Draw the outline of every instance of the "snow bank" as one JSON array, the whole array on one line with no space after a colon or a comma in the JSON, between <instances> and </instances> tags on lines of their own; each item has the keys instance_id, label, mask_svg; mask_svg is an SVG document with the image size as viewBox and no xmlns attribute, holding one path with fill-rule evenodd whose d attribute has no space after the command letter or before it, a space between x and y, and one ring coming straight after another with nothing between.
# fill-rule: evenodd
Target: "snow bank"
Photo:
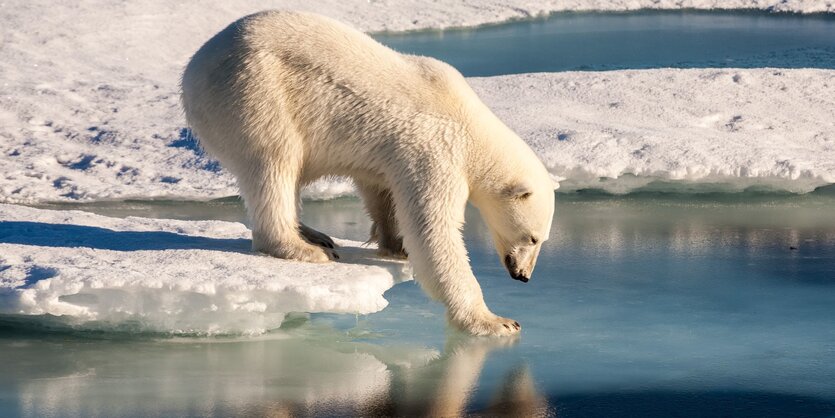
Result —
<instances>
[{"instance_id":1,"label":"snow bank","mask_svg":"<svg viewBox=\"0 0 835 418\"><path fill-rule=\"evenodd\" d=\"M139 218L111 218L78 211L48 211L12 205L0 205L0 315L63 316L72 326L111 329L115 328L182 333L235 333L254 334L278 327L288 312L325 312L366 314L382 310L387 304L382 294L397 282L408 279L410 274L404 263L376 258L372 248L360 248L358 243L338 240L342 262L323 264L299 263L250 253L250 233L242 224L217 221L182 221Z\"/></svg>"},{"instance_id":2,"label":"snow bank","mask_svg":"<svg viewBox=\"0 0 835 418\"><path fill-rule=\"evenodd\" d=\"M203 155L186 128L178 98L178 78L189 57L205 40L237 17L266 8L313 9L371 31L469 26L537 15L559 10L631 10L641 8L747 8L802 12L835 11L835 6L826 1L759 1L755 0L705 1L627 0L611 1L579 0L557 1L505 0L494 2L446 0L435 2L408 0L343 2L328 0L313 3L296 0L182 3L157 0L138 2L83 1L68 3L39 0L4 2L0 36L0 158L0 203L168 197L203 199L237 194L234 179L222 170L217 163ZM771 103L789 104L793 111L815 105L831 116L832 100L821 100L831 89L831 83L810 98L800 95L797 88L832 77L832 72L783 71L787 90L720 91L707 95L696 89L685 93L702 103L714 102L710 107L721 118L736 111L728 102L759 100L772 93ZM635 121L654 122L642 114L612 120L608 102L591 94L579 109L559 108L567 112L584 112L585 120L597 120L592 136L602 132L618 142L618 133L635 128L659 133L660 126L637 126ZM553 109L554 94L563 94L561 87L541 84L545 91L533 95L547 101L535 106L529 97L486 97L488 104L495 107L526 105L530 116L541 116L541 108ZM350 193L350 184L325 180L309 190L305 196L323 198ZM680 73L687 86L698 89L724 86L723 81L708 78L715 71ZM642 78L657 84L652 90L662 97L674 100L665 94L684 90L668 81L664 72L650 71ZM542 129L531 141L558 134L567 126L550 126L544 121L555 120L552 114L535 123ZM793 148L794 130L789 126L775 126L776 133L788 133L784 144L768 143L778 148ZM607 75L577 73L557 77L575 77L578 91L584 90L584 83ZM618 84L626 96L637 98L649 87ZM680 148L679 158L689 147L677 135L666 137L670 148ZM579 167L589 157L574 153L576 160L558 162L563 167ZM496 79L500 84L525 86L525 77ZM687 115L706 111L675 102ZM730 140L730 134L711 136L723 143ZM740 169L740 164L721 168L723 173ZM563 170L554 174L571 180L570 172ZM508 110L500 112L505 118L514 119ZM791 168L781 178L792 179ZM636 108L626 104L619 112ZM827 150L815 149L810 152L823 154ZM597 172L595 167L579 174ZM526 126L513 126L526 133ZM681 158L682 168L690 160Z\"/></svg>"},{"instance_id":3,"label":"snow bank","mask_svg":"<svg viewBox=\"0 0 835 418\"><path fill-rule=\"evenodd\" d=\"M661 69L655 70L527 74L470 79L471 84L490 107L537 151L564 192L591 187L621 194L636 190L737 191L753 188L804 193L835 181L835 71L798 69ZM177 139L129 139L116 134L107 145L92 139L69 140L58 133L45 133L36 140L28 136L11 138L0 145L5 172L0 179L0 201L22 202L170 196L203 199L237 194L233 179L204 156L183 127L180 113L168 122L182 132ZM340 179L324 179L307 188L306 198L325 199L352 194L351 183ZM113 119L107 125L114 129L138 130L137 120ZM172 96L170 106L178 106Z\"/></svg>"},{"instance_id":4,"label":"snow bank","mask_svg":"<svg viewBox=\"0 0 835 418\"><path fill-rule=\"evenodd\" d=\"M638 71L546 73L470 79L472 86L500 117L532 146L561 185L561 190L599 188L618 194L638 189L713 190L736 191L752 187L803 193L835 181L835 70L732 69L662 69Z\"/></svg>"}]
</instances>

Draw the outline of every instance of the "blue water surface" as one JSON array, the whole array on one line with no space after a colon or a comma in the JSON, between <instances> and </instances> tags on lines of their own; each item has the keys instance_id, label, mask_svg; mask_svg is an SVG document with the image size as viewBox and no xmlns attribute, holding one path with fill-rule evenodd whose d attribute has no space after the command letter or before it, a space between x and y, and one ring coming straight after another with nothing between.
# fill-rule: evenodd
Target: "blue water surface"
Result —
<instances>
[{"instance_id":1,"label":"blue water surface","mask_svg":"<svg viewBox=\"0 0 835 418\"><path fill-rule=\"evenodd\" d=\"M676 11L644 11L624 13L559 13L543 19L465 29L398 34L377 34L376 39L401 52L435 57L453 65L466 76L486 76L508 74L578 70L611 70L618 69L727 67L744 68L769 67L792 68L835 68L835 17L828 14L810 15L779 14L755 11L708 11L680 10Z\"/></svg>"},{"instance_id":2,"label":"blue water surface","mask_svg":"<svg viewBox=\"0 0 835 418\"><path fill-rule=\"evenodd\" d=\"M523 323L523 336L513 348L496 348L487 362L480 382L483 390L474 394L469 405L473 412L488 406L507 373L526 373L556 416L830 416L835 413L835 214L832 197L678 196L587 197L560 196L550 242L544 248L532 282L526 285L511 280L492 249L487 231L473 211L466 232L473 266L492 310ZM368 318L368 328L397 335L397 340L431 341L435 329L443 324L442 310L437 307L428 315L417 286L405 284L390 291L391 308Z\"/></svg>"},{"instance_id":3,"label":"blue water surface","mask_svg":"<svg viewBox=\"0 0 835 418\"><path fill-rule=\"evenodd\" d=\"M7 318L0 321L0 349L5 359L0 377L0 415L46 416L253 415L277 414L337 416L444 415L467 414L541 416L765 416L822 417L835 415L835 211L835 196L823 191L804 196L740 194L692 195L648 194L619 197L591 194L559 195L552 232L529 284L511 280L491 246L488 231L472 208L464 232L473 267L492 310L523 323L519 339L466 338L447 327L443 307L427 298L414 282L401 283L386 294L390 307L369 316L316 314L294 316L280 329L260 338L169 338L165 336L51 331ZM207 203L102 203L75 207L115 216L130 215L243 219L243 208L235 200ZM370 224L357 198L305 203L305 222L333 235L364 241Z\"/></svg>"}]
</instances>

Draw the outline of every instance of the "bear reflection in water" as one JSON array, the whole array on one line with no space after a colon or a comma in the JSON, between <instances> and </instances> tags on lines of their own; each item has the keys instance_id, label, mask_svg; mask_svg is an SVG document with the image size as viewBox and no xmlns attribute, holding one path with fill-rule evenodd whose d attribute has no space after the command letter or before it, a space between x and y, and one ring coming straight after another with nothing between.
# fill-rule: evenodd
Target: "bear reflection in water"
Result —
<instances>
[{"instance_id":1,"label":"bear reflection in water","mask_svg":"<svg viewBox=\"0 0 835 418\"><path fill-rule=\"evenodd\" d=\"M7 357L7 364L27 364L26 358L40 358L39 366L14 367L0 381L10 378L20 382L4 395L18 404L18 415L37 416L50 415L57 411L74 416L218 415L223 416L457 416L476 412L491 415L538 416L549 415L547 402L536 390L527 365L511 366L496 389L479 388L480 376L490 353L515 345L515 339L483 339L455 334L449 337L443 351L412 346L388 346L357 342L338 342L345 334L319 329L312 331L304 327L270 335L264 339L239 341L211 339L92 341L89 337L39 336L22 341L19 335L12 338L0 335L0 349Z\"/></svg>"},{"instance_id":2,"label":"bear reflection in water","mask_svg":"<svg viewBox=\"0 0 835 418\"><path fill-rule=\"evenodd\" d=\"M388 395L371 404L367 415L390 416L428 416L439 417L460 416L471 413L482 413L491 416L509 416L532 417L549 415L547 401L536 389L528 367L522 364L511 369L504 377L498 391L491 397L486 409L470 408L473 396L478 388L479 376L491 351L515 345L516 340L508 341L453 336L448 339L443 355L424 367L413 369L401 370L395 373L396 378L407 390L399 390L393 384Z\"/></svg>"},{"instance_id":3,"label":"bear reflection in water","mask_svg":"<svg viewBox=\"0 0 835 418\"><path fill-rule=\"evenodd\" d=\"M371 396L354 399L343 399L344 404L324 402L317 405L296 401L291 401L269 407L261 412L270 416L302 416L310 414L340 415L347 413L363 416L407 416L452 417L472 415L534 417L553 416L546 399L537 391L529 369L524 363L512 368L504 376L498 390L491 394L486 405L476 405L475 395L479 388L479 379L486 360L492 351L509 347L515 344L516 340L504 340L451 336L447 341L444 352L422 365L386 364L390 373L387 385Z\"/></svg>"}]
</instances>

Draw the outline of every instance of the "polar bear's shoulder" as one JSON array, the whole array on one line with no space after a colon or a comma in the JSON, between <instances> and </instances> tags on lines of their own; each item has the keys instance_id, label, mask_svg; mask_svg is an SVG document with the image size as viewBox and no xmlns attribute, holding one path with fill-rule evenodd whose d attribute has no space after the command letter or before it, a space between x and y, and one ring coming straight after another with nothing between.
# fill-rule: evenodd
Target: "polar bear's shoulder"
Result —
<instances>
[{"instance_id":1,"label":"polar bear's shoulder","mask_svg":"<svg viewBox=\"0 0 835 418\"><path fill-rule=\"evenodd\" d=\"M354 49L362 49L375 48L371 45L382 46L362 32L340 21L324 16L307 12L276 10L267 10L243 17L236 22L240 38L250 45L269 48L276 45L281 45L287 49L294 47L301 50L311 48L315 48L319 54L326 57L337 51L350 51Z\"/></svg>"},{"instance_id":2,"label":"polar bear's shoulder","mask_svg":"<svg viewBox=\"0 0 835 418\"><path fill-rule=\"evenodd\" d=\"M449 64L433 58L424 56L407 55L403 55L403 59L409 63L414 69L417 75L426 82L432 85L441 87L450 85L463 78L457 70Z\"/></svg>"}]
</instances>

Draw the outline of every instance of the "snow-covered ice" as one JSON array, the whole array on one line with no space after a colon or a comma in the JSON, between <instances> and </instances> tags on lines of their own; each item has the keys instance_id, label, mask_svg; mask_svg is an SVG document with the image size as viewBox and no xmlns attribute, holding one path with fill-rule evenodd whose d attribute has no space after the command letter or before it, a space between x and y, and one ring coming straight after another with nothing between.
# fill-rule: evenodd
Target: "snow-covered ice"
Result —
<instances>
[{"instance_id":1,"label":"snow-covered ice","mask_svg":"<svg viewBox=\"0 0 835 418\"><path fill-rule=\"evenodd\" d=\"M656 180L677 182L675 188L702 187L732 191L752 186L803 193L835 181L835 71L803 69L696 69L684 70L664 69L658 70L525 74L469 80L485 102L535 149L564 190L594 187L617 193L628 192ZM75 120L66 122L44 121L38 129L11 136L0 145L5 170L0 180L0 201L21 202L172 196L201 199L235 195L234 179L201 153L182 123L174 92L165 99L168 116L149 111L157 119L156 126L138 126L149 117L111 115L100 125L108 127L83 133L75 132L79 116L68 111L62 116ZM323 180L308 188L306 197L329 198L352 193L350 184L339 180ZM120 100L133 101L135 92L121 96ZM101 141L103 129L112 133Z\"/></svg>"},{"instance_id":2,"label":"snow-covered ice","mask_svg":"<svg viewBox=\"0 0 835 418\"><path fill-rule=\"evenodd\" d=\"M208 37L239 16L266 8L314 9L371 31L470 26L564 10L594 10L750 8L794 12L833 12L832 2L820 1L535 1L420 1L304 2L292 0L183 3L158 1L116 3L94 0L67 3L6 1L0 38L0 167L0 203L167 197L203 199L237 194L233 179L201 151L187 129L178 100L178 78L187 59ZM646 182L642 177L632 183L633 176L773 186L799 192L833 180L832 165L833 71L780 70L742 71L693 70L689 71L648 70L643 72L571 73L556 75L524 75L472 81L490 106L541 153L566 189L597 184L596 175L621 178L617 185L608 180L605 189L625 191ZM352 193L349 183L325 180L306 190L306 197L325 198Z\"/></svg>"},{"instance_id":3,"label":"snow-covered ice","mask_svg":"<svg viewBox=\"0 0 835 418\"><path fill-rule=\"evenodd\" d=\"M687 189L739 191L751 186L801 193L835 182L835 70L736 69L660 69L635 71L545 73L471 79L474 88L499 116L534 148L561 185L561 189L599 188L615 193L628 192L654 181L675 182L677 190Z\"/></svg>"},{"instance_id":4,"label":"snow-covered ice","mask_svg":"<svg viewBox=\"0 0 835 418\"><path fill-rule=\"evenodd\" d=\"M293 262L255 254L250 251L250 232L240 223L213 221L184 221L138 218L111 218L78 211L54 211L0 204L0 315L63 316L65 324L78 327L108 329L128 327L137 330L183 333L236 333L253 334L279 327L287 312L329 312L366 314L382 310L387 304L382 294L396 283L411 277L406 263L376 258L373 248L362 248L360 243L338 240L342 262L319 264Z\"/></svg>"}]
</instances>

